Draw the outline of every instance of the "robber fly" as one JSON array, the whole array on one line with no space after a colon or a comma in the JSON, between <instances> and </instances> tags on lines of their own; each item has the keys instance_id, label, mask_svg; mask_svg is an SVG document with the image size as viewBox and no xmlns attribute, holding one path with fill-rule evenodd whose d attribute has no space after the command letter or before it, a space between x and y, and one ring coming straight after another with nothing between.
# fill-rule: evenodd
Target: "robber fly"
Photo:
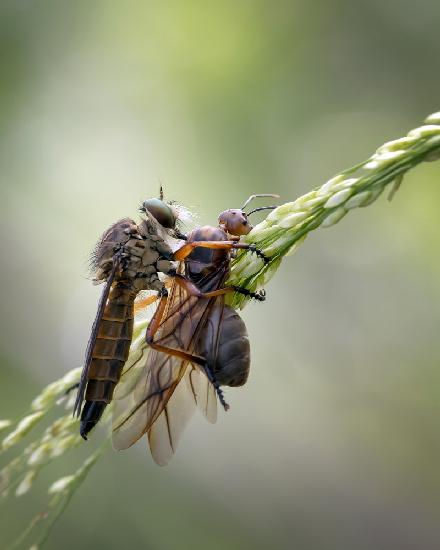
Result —
<instances>
[{"instance_id":1,"label":"robber fly","mask_svg":"<svg viewBox=\"0 0 440 550\"><path fill-rule=\"evenodd\" d=\"M143 218L139 224L128 218L124 218L111 226L103 235L97 245L92 256L92 267L95 273L95 282L105 282L86 352L85 360L73 413L78 416L81 414L80 433L84 440L99 420L107 404L111 401L114 389L120 378L123 367L128 357L133 331L134 301L140 290L155 290L161 295L166 293L165 284L159 277L159 273L172 275L175 271L172 250L169 243L171 237L179 233L177 228L180 214L185 210L173 203L163 202L163 193L161 187L160 198L146 200L141 207Z\"/></svg>"},{"instance_id":2,"label":"robber fly","mask_svg":"<svg viewBox=\"0 0 440 550\"><path fill-rule=\"evenodd\" d=\"M225 303L225 296L232 292L240 292L259 301L266 299L264 291L254 292L235 286L224 286L230 272L231 253L241 249L256 253L266 264L269 260L255 245L240 242L240 237L249 233L252 228L247 216L258 210L276 208L272 206L259 208L247 214L243 210L256 196L276 196L278 195L252 195L241 209L229 209L219 215L217 227L207 226L196 228L187 235L181 235L186 241L173 255L180 263L168 295L163 294L146 332L146 344L151 348L145 361L136 360L130 368L135 371L132 375L137 382L124 390L124 380L130 380L129 372L124 372L123 381L116 391L113 430L113 444L116 449L125 449L135 443L143 434L147 433L153 458L158 464L165 464L174 452L180 432L197 404L209 421L215 422L217 397L227 411L227 406L220 386L240 386L246 383L250 367L250 347L246 326L236 311Z\"/></svg>"}]
</instances>

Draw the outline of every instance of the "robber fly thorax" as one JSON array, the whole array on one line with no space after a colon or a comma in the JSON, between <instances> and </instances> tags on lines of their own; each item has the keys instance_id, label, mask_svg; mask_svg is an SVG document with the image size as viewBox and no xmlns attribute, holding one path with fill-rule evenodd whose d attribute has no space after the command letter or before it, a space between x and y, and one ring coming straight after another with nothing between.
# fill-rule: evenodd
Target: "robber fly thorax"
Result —
<instances>
[{"instance_id":1,"label":"robber fly thorax","mask_svg":"<svg viewBox=\"0 0 440 550\"><path fill-rule=\"evenodd\" d=\"M92 258L92 266L96 270L94 280L95 284L107 281L113 267L115 256L118 260L118 267L114 277L114 281L123 281L135 292L142 290L155 290L160 291L165 287L157 274L162 273L168 273L174 269L172 250L170 246L170 231L174 231L179 213L160 199L149 199L143 203L140 210L144 217L136 224L131 218L124 218L115 223L105 232L96 246Z\"/></svg>"}]
</instances>

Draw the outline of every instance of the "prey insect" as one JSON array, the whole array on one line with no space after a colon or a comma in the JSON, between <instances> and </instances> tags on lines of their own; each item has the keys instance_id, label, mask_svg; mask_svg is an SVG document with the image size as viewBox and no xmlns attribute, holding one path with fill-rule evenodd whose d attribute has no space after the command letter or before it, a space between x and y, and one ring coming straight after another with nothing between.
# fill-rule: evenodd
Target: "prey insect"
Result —
<instances>
[{"instance_id":1,"label":"prey insect","mask_svg":"<svg viewBox=\"0 0 440 550\"><path fill-rule=\"evenodd\" d=\"M225 286L230 272L231 256L238 250L245 250L257 254L264 263L270 260L254 245L240 242L240 237L249 233L252 228L244 209L254 197L275 195L256 195L249 198L241 209L229 209L219 215L217 227L207 226L197 228L181 238L187 240L174 254L175 260L179 261L179 268L173 278L169 293L160 296L159 303L147 329L145 343L150 349L145 360L143 353L124 373L123 379L116 392L113 428L113 444L116 449L126 449L147 433L153 458L158 464L165 464L173 454L183 428L197 405L209 420L215 422L218 398L226 411L228 407L221 386L240 386L246 383L250 367L250 347L246 326L236 311L224 303L227 293L240 292L262 302L265 298L265 291L255 292L234 286ZM259 208L251 212L274 207Z\"/></svg>"},{"instance_id":2,"label":"prey insect","mask_svg":"<svg viewBox=\"0 0 440 550\"><path fill-rule=\"evenodd\" d=\"M114 389L120 378L123 367L127 359L132 338L135 298L141 290L155 290L161 295L166 293L165 284L159 277L159 273L171 275L175 273L172 250L170 246L171 237L178 233L178 225L181 209L172 203L163 202L163 193L161 188L160 198L146 200L141 207L143 218L139 224L128 218L122 219L111 226L103 235L97 245L92 257L92 266L95 272L95 282L105 282L88 344L74 409L74 414L80 417L80 434L85 439L92 428L97 424L107 404L111 401Z\"/></svg>"}]
</instances>

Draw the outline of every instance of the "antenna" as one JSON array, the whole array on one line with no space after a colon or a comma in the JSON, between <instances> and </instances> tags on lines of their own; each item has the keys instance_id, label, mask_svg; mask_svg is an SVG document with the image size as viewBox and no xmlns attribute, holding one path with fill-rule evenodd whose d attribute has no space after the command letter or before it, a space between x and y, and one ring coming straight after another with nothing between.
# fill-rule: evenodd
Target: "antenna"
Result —
<instances>
[{"instance_id":1,"label":"antenna","mask_svg":"<svg viewBox=\"0 0 440 550\"><path fill-rule=\"evenodd\" d=\"M253 194L255 195L251 195L246 201L241 209L242 210L244 210L247 205L253 200L256 198L263 197L269 197L276 198L280 198L280 196L276 194Z\"/></svg>"},{"instance_id":2,"label":"antenna","mask_svg":"<svg viewBox=\"0 0 440 550\"><path fill-rule=\"evenodd\" d=\"M257 208L253 210L246 214L248 217L252 214L259 211L266 210L272 210L278 207L276 206L278 205L273 205L275 206L266 206Z\"/></svg>"}]
</instances>

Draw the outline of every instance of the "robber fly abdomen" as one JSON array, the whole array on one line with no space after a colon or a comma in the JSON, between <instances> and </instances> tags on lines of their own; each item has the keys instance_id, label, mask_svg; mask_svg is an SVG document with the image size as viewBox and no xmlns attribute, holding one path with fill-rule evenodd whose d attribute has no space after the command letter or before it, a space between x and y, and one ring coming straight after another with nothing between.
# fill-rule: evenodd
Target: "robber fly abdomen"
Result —
<instances>
[{"instance_id":1,"label":"robber fly abdomen","mask_svg":"<svg viewBox=\"0 0 440 550\"><path fill-rule=\"evenodd\" d=\"M99 327L92 353L84 406L81 416L81 435L85 436L90 431L100 418L106 405L111 401L114 389L120 378L123 367L127 359L132 338L134 310L134 302L137 292L128 284L121 281L115 283L110 293Z\"/></svg>"}]
</instances>

